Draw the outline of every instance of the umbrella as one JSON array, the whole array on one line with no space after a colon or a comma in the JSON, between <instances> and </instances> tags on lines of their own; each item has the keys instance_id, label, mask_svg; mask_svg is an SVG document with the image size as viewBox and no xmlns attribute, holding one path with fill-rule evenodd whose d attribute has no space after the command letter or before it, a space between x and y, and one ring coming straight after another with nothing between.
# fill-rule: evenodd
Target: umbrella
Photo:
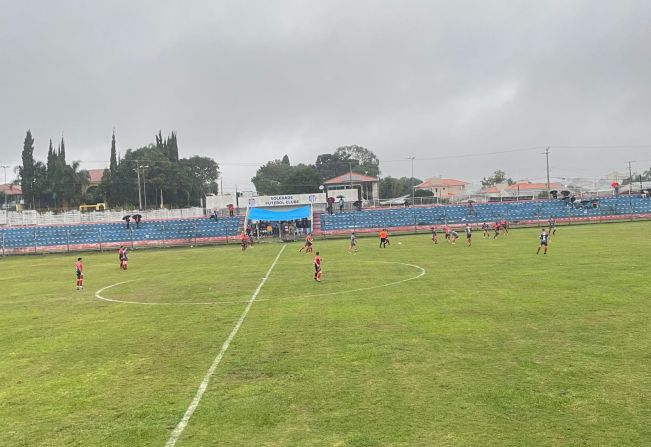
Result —
<instances>
[{"instance_id":1,"label":"umbrella","mask_svg":"<svg viewBox=\"0 0 651 447\"><path fill-rule=\"evenodd\" d=\"M136 214L132 216L131 216L134 220L137 219L141 219L142 217L142 215L140 214ZM129 216L124 216L127 217Z\"/></svg>"},{"instance_id":2,"label":"umbrella","mask_svg":"<svg viewBox=\"0 0 651 447\"><path fill-rule=\"evenodd\" d=\"M344 198L344 196L342 195L339 195L335 197L339 198Z\"/></svg>"},{"instance_id":3,"label":"umbrella","mask_svg":"<svg viewBox=\"0 0 651 447\"><path fill-rule=\"evenodd\" d=\"M130 219L131 217L131 215L125 215L122 219L122 220L126 220L125 221Z\"/></svg>"}]
</instances>

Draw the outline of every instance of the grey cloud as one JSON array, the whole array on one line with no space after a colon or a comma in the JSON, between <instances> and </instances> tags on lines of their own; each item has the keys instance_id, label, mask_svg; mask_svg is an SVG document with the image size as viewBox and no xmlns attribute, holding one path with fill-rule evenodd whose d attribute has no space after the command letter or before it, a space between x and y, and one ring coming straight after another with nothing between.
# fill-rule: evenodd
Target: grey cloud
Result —
<instances>
[{"instance_id":1,"label":"grey cloud","mask_svg":"<svg viewBox=\"0 0 651 447\"><path fill-rule=\"evenodd\" d=\"M384 175L409 175L406 155L420 157L415 173L422 178L438 174L475 181L496 168L506 168L515 177L542 178L545 159L535 150L479 157L433 160L442 155L489 152L548 145L622 145L651 143L648 131L651 65L649 56L651 5L646 1L456 2L409 1L251 2L117 2L8 2L0 19L0 55L6 68L0 72L0 131L3 137L0 161L18 163L25 130L31 128L37 140L38 155L43 158L49 137L57 139L64 130L70 157L83 160L88 167L99 167L107 159L111 128L115 125L121 150L149 143L158 129L178 131L182 154L204 153L223 163L225 187L248 184L257 163L288 154L294 162L313 162L317 155L345 144L362 144L379 154ZM651 166L651 147L589 150L552 149L552 167L558 174L596 177L614 169L622 170L626 159L640 160L638 170Z\"/></svg>"}]
</instances>

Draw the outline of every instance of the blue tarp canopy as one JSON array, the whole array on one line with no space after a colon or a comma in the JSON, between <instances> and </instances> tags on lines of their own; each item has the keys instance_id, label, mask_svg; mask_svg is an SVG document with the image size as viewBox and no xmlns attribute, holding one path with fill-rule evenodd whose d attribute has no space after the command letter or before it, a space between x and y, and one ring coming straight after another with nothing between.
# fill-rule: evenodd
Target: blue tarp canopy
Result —
<instances>
[{"instance_id":1,"label":"blue tarp canopy","mask_svg":"<svg viewBox=\"0 0 651 447\"><path fill-rule=\"evenodd\" d=\"M304 206L288 210L278 211L273 211L268 209L258 208L250 208L248 218L252 220L267 221L291 221L299 219L308 218L310 215L310 206Z\"/></svg>"}]
</instances>

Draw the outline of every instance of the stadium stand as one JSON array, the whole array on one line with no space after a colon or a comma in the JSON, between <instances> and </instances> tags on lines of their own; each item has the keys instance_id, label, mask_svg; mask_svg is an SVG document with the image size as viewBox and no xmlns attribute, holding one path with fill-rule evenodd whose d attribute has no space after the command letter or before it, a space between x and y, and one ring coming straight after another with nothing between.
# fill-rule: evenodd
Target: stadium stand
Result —
<instances>
[{"instance_id":1,"label":"stadium stand","mask_svg":"<svg viewBox=\"0 0 651 447\"><path fill-rule=\"evenodd\" d=\"M477 224L505 219L514 224L535 222L554 218L559 222L589 220L600 220L637 217L651 217L651 199L637 196L620 196L585 200L578 200L572 203L568 200L546 200L477 204L442 205L426 207L372 209L359 212L354 211L337 213L331 215L326 213L319 215L321 233L332 234L353 230L374 230L379 228L398 229L409 227L429 227L450 224Z\"/></svg>"},{"instance_id":2,"label":"stadium stand","mask_svg":"<svg viewBox=\"0 0 651 447\"><path fill-rule=\"evenodd\" d=\"M105 247L124 245L136 246L190 244L221 242L237 236L243 220L243 215L234 217L226 217L215 220L207 218L198 218L150 221L142 222L138 228L133 223L128 230L124 223L104 223L65 225L8 227L0 230L3 252L10 253L53 251L85 249L101 249Z\"/></svg>"},{"instance_id":3,"label":"stadium stand","mask_svg":"<svg viewBox=\"0 0 651 447\"><path fill-rule=\"evenodd\" d=\"M530 224L554 218L560 223L571 222L642 218L651 218L651 199L638 196L619 196L576 201L562 200L546 200L477 204L463 204L402 208L382 208L359 211L346 211L330 215L326 213L314 215L315 233L330 234L346 233L353 229L362 232L385 228L395 231L413 230L414 226L422 229L450 224L478 224L505 219L514 224ZM134 223L128 230L124 222L86 223L51 225L28 225L3 227L0 231L3 254L77 250L97 250L124 245L135 247L145 246L187 245L219 242L238 241L237 237L244 227L244 216L211 219L204 217L151 220L143 221L137 229Z\"/></svg>"}]
</instances>

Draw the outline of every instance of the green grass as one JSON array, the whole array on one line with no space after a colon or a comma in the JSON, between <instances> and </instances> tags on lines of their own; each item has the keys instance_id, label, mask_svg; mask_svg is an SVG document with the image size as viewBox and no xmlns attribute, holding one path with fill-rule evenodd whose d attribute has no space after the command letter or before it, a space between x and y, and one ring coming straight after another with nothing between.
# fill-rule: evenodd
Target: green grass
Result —
<instances>
[{"instance_id":1,"label":"green grass","mask_svg":"<svg viewBox=\"0 0 651 447\"><path fill-rule=\"evenodd\" d=\"M492 242L475 233L475 246L432 244L428 235L394 237L390 248L379 250L376 239L360 239L358 255L347 253L347 240L316 241L324 260L323 284L313 282L312 256L298 253L299 244L288 244L215 374L199 406L177 446L466 446L651 445L651 290L650 223L560 227L547 256L536 255L538 229L521 229ZM131 252L128 272L117 269L117 254L85 253L86 291L74 291L74 254L7 258L0 261L0 446L162 446L182 416L217 353L282 246L263 243L242 254L237 247L209 247ZM123 281L130 281L102 292L106 298L164 304L160 305L119 304L95 299L95 290ZM419 269L399 263L420 265L427 273L411 281L374 288L419 275ZM213 305L187 305L191 302L221 302Z\"/></svg>"}]
</instances>

